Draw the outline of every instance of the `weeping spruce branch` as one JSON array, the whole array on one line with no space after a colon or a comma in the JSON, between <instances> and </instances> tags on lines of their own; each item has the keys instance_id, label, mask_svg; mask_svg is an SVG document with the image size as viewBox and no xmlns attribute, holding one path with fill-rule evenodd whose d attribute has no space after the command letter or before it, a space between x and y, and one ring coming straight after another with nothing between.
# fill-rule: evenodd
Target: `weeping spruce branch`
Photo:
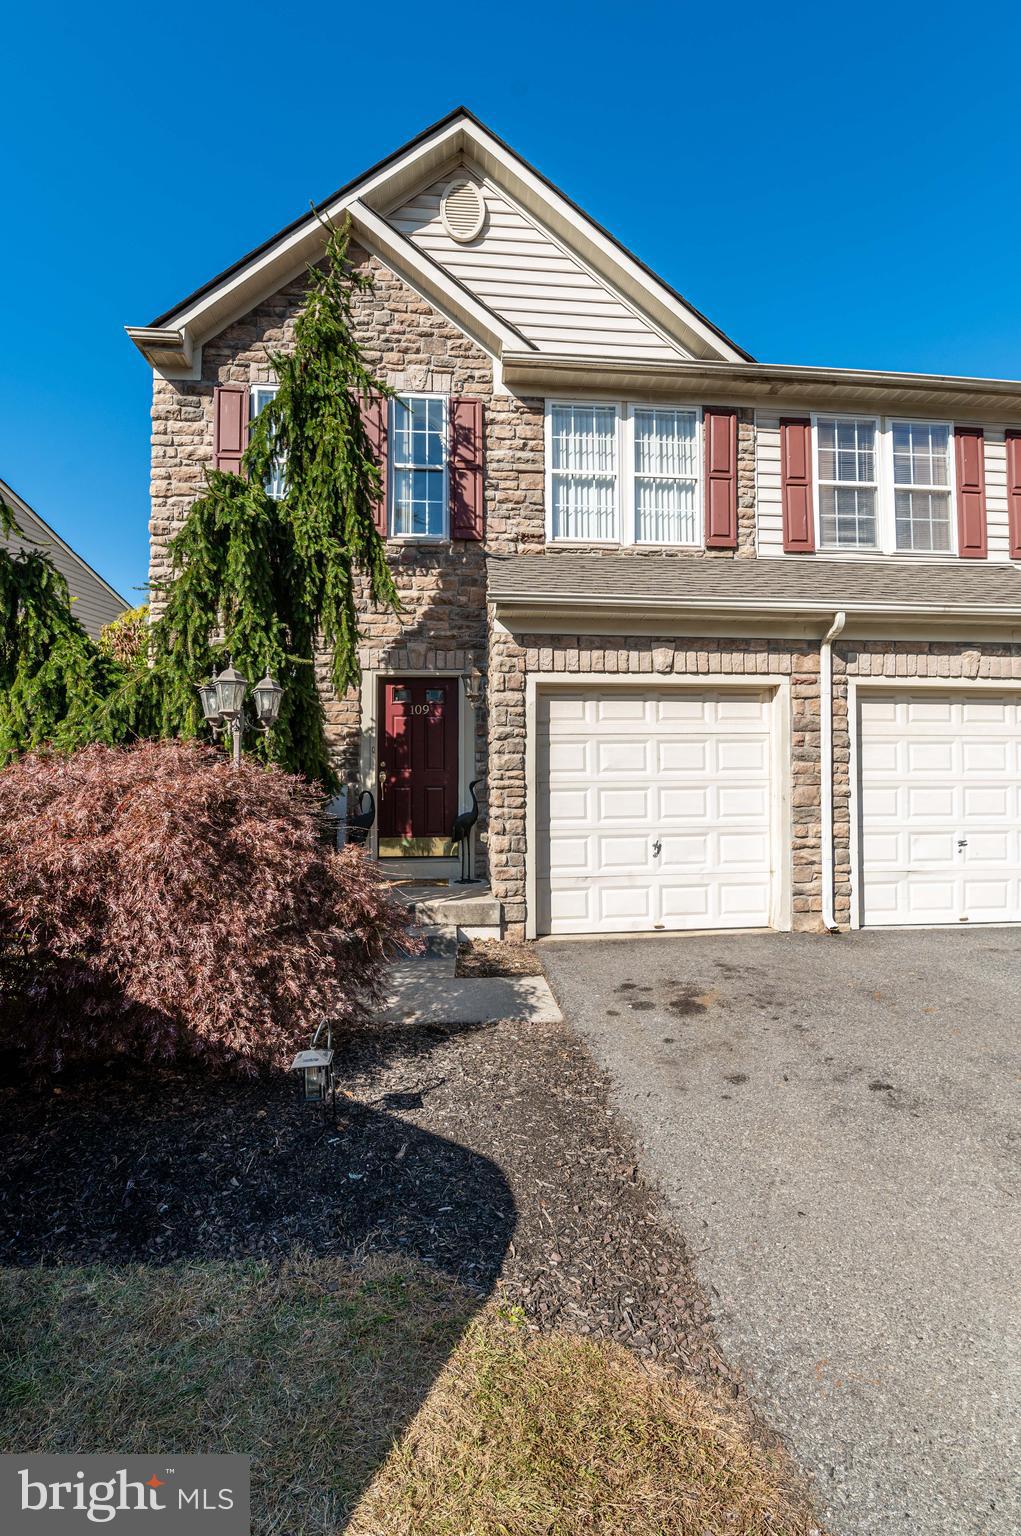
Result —
<instances>
[{"instance_id":1,"label":"weeping spruce branch","mask_svg":"<svg viewBox=\"0 0 1021 1536\"><path fill-rule=\"evenodd\" d=\"M137 713L163 735L195 735L202 726L194 684L228 657L252 680L268 668L286 688L278 726L252 748L289 769L333 786L315 670L316 651L326 656L333 688L340 694L359 682L355 573L364 573L373 602L400 607L373 512L383 490L357 402L361 397L392 392L365 367L352 334L352 300L371 283L347 263L349 229L330 226L324 263L309 269L308 297L296 321L294 353L269 356L278 380L278 392L252 423L241 476L211 471L206 494L196 502L170 546L173 577L164 590L165 606L151 633L149 675L140 682L147 699ZM285 494L277 501L265 491L277 463L286 465Z\"/></svg>"},{"instance_id":2,"label":"weeping spruce branch","mask_svg":"<svg viewBox=\"0 0 1021 1536\"><path fill-rule=\"evenodd\" d=\"M247 746L287 768L334 787L316 675L316 655L324 655L333 687L339 694L358 683L356 577L365 578L373 602L399 609L398 598L373 516L382 488L357 401L363 396L393 393L364 366L352 334L352 300L371 283L348 264L349 229L330 226L323 265L309 268L308 295L296 322L294 353L269 356L279 382L278 393L253 422L241 476L215 471L170 545L172 579L161 588L162 612L148 633L148 653L131 654L131 646L96 645L73 616L66 583L47 556L33 550L11 555L0 546L0 764L24 750L49 743L62 750L97 741L116 744L148 736L193 736L204 730L195 685L229 657L251 680L270 669L286 687L279 723L269 737L247 738ZM286 493L277 501L265 490L276 464L286 464ZM0 532L17 531L8 510L0 502Z\"/></svg>"}]
</instances>

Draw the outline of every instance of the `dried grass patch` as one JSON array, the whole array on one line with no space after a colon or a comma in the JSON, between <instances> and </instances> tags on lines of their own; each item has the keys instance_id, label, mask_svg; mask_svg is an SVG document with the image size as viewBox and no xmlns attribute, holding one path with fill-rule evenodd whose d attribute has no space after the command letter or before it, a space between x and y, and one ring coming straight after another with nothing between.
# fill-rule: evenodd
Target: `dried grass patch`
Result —
<instances>
[{"instance_id":1,"label":"dried grass patch","mask_svg":"<svg viewBox=\"0 0 1021 1536\"><path fill-rule=\"evenodd\" d=\"M252 1456L253 1531L264 1536L537 1536L806 1536L815 1528L787 1460L755 1441L740 1418L693 1385L645 1367L619 1346L529 1330L519 1309L480 1302L449 1279L409 1261L377 1258L358 1263L298 1256L277 1267L261 1262L0 1270L0 1445L16 1451L235 1452Z\"/></svg>"},{"instance_id":2,"label":"dried grass patch","mask_svg":"<svg viewBox=\"0 0 1021 1536\"><path fill-rule=\"evenodd\" d=\"M471 1326L406 1435L373 1482L349 1526L351 1536L617 1536L805 1536L818 1531L802 1486L785 1455L752 1439L743 1420L694 1385L645 1367L619 1346L559 1334L537 1335L491 1308Z\"/></svg>"}]
</instances>

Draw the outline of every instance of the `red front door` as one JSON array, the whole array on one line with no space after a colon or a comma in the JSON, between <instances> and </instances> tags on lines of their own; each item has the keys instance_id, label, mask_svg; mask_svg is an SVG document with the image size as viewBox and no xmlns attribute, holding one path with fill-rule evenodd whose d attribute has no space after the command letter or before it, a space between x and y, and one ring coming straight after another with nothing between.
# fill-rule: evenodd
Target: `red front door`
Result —
<instances>
[{"instance_id":1,"label":"red front door","mask_svg":"<svg viewBox=\"0 0 1021 1536\"><path fill-rule=\"evenodd\" d=\"M458 680L454 678L416 678L380 681L380 729L377 760L379 855L447 855L453 822L458 812Z\"/></svg>"}]
</instances>

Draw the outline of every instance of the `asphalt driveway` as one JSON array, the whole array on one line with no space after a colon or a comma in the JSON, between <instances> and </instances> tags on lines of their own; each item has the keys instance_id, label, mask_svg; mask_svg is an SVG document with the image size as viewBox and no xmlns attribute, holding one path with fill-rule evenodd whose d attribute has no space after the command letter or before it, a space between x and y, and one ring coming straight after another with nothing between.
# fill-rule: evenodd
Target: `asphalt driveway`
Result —
<instances>
[{"instance_id":1,"label":"asphalt driveway","mask_svg":"<svg viewBox=\"0 0 1021 1536\"><path fill-rule=\"evenodd\" d=\"M606 1069L714 1299L722 1343L816 1482L832 1530L842 1536L908 1531L913 1536L1015 1536L1021 1528L1021 1272L1018 1089L1021 1078L1021 930L867 932L839 937L777 934L542 942L540 953L561 1007Z\"/></svg>"}]
</instances>

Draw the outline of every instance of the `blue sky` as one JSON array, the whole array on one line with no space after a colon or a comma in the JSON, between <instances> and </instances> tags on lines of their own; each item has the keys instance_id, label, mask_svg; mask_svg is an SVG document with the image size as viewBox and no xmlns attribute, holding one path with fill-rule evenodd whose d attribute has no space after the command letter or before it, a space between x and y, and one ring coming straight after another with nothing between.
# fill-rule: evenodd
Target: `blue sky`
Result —
<instances>
[{"instance_id":1,"label":"blue sky","mask_svg":"<svg viewBox=\"0 0 1021 1536\"><path fill-rule=\"evenodd\" d=\"M620 4L414 5L284 7L253 0L241 7L76 7L15 7L5 19L4 153L0 161L5 354L0 372L0 475L133 602L147 576L149 374L121 328L146 322L318 200L462 101L755 356L767 360L1018 377L1021 373L1021 209L1016 78L1021 9L983 4L790 5Z\"/></svg>"}]
</instances>

